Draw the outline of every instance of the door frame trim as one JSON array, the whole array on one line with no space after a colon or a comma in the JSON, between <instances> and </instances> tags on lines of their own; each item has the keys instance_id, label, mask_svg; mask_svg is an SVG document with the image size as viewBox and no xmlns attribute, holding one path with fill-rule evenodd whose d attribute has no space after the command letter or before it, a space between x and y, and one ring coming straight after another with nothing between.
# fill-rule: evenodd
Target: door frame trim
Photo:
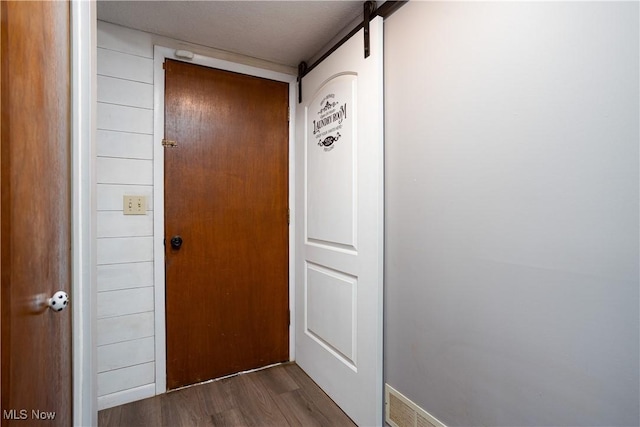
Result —
<instances>
[{"instance_id":1,"label":"door frame trim","mask_svg":"<svg viewBox=\"0 0 640 427\"><path fill-rule=\"evenodd\" d=\"M97 36L96 2L70 1L71 99L71 175L71 244L72 250L71 263L72 367L72 417L74 425L97 425L97 349L95 341L97 327L96 244L96 210L95 145L97 98L97 76L96 72Z\"/></svg>"},{"instance_id":2,"label":"door frame trim","mask_svg":"<svg viewBox=\"0 0 640 427\"><path fill-rule=\"evenodd\" d=\"M289 196L290 219L289 230L289 306L291 314L289 319L295 319L295 181L295 119L296 97L296 76L196 54L189 60L175 56L176 50L154 44L154 86L153 181L153 231L154 295L155 353L155 393L161 394L166 392L166 337L165 294L164 223L164 148L161 141L164 136L164 101L165 95L164 86L165 82L163 64L166 59L170 59L277 81L289 83L289 106L290 110L289 131ZM295 360L295 322L291 320L289 327L289 360Z\"/></svg>"}]
</instances>

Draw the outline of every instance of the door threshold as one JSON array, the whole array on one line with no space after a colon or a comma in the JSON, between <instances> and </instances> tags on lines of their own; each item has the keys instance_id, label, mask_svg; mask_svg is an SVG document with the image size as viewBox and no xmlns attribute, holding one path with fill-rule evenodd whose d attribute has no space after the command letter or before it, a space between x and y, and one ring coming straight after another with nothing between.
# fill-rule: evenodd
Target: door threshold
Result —
<instances>
[{"instance_id":1,"label":"door threshold","mask_svg":"<svg viewBox=\"0 0 640 427\"><path fill-rule=\"evenodd\" d=\"M249 370L239 372L208 380L201 382L180 387L175 389L167 390L166 394L178 391L193 387L207 384L233 377L245 374L256 372L278 366L288 364L293 362L291 361L287 361L285 362L280 362Z\"/></svg>"}]
</instances>

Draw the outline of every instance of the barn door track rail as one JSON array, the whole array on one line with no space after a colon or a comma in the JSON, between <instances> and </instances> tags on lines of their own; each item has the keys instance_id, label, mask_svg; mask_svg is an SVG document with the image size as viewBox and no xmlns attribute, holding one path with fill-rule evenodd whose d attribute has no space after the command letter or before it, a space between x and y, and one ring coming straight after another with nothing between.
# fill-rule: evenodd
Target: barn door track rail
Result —
<instances>
[{"instance_id":1,"label":"barn door track rail","mask_svg":"<svg viewBox=\"0 0 640 427\"><path fill-rule=\"evenodd\" d=\"M409 0L389 1L384 2L378 9L375 1L365 1L363 5L363 22L359 24L310 66L304 60L299 64L297 81L298 85L298 102L302 103L302 78L336 50L362 28L364 28L364 57L368 58L370 54L370 46L369 25L371 20L378 16L386 18L392 14L401 7Z\"/></svg>"}]
</instances>

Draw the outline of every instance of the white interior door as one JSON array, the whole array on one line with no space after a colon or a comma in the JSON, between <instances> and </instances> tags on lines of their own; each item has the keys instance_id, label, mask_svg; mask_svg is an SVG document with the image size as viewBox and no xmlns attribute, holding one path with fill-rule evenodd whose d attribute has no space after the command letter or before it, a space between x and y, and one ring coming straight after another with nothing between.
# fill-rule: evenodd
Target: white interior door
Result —
<instances>
[{"instance_id":1,"label":"white interior door","mask_svg":"<svg viewBox=\"0 0 640 427\"><path fill-rule=\"evenodd\" d=\"M296 113L297 150L296 169L297 208L298 216L296 233L298 253L296 259L296 361L359 426L383 425L382 330L383 233L383 18L377 17L370 24L370 57L364 58L363 28L302 79L302 102Z\"/></svg>"}]
</instances>

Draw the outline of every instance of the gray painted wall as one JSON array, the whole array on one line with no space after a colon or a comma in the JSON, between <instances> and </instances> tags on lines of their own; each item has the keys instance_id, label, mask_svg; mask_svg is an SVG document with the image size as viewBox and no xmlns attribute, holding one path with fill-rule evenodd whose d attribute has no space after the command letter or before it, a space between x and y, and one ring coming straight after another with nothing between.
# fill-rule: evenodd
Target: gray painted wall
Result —
<instances>
[{"instance_id":1,"label":"gray painted wall","mask_svg":"<svg viewBox=\"0 0 640 427\"><path fill-rule=\"evenodd\" d=\"M639 166L639 4L580 2L557 3L411 2L385 21L386 204L385 380L447 425L532 426L639 425Z\"/></svg>"}]
</instances>

